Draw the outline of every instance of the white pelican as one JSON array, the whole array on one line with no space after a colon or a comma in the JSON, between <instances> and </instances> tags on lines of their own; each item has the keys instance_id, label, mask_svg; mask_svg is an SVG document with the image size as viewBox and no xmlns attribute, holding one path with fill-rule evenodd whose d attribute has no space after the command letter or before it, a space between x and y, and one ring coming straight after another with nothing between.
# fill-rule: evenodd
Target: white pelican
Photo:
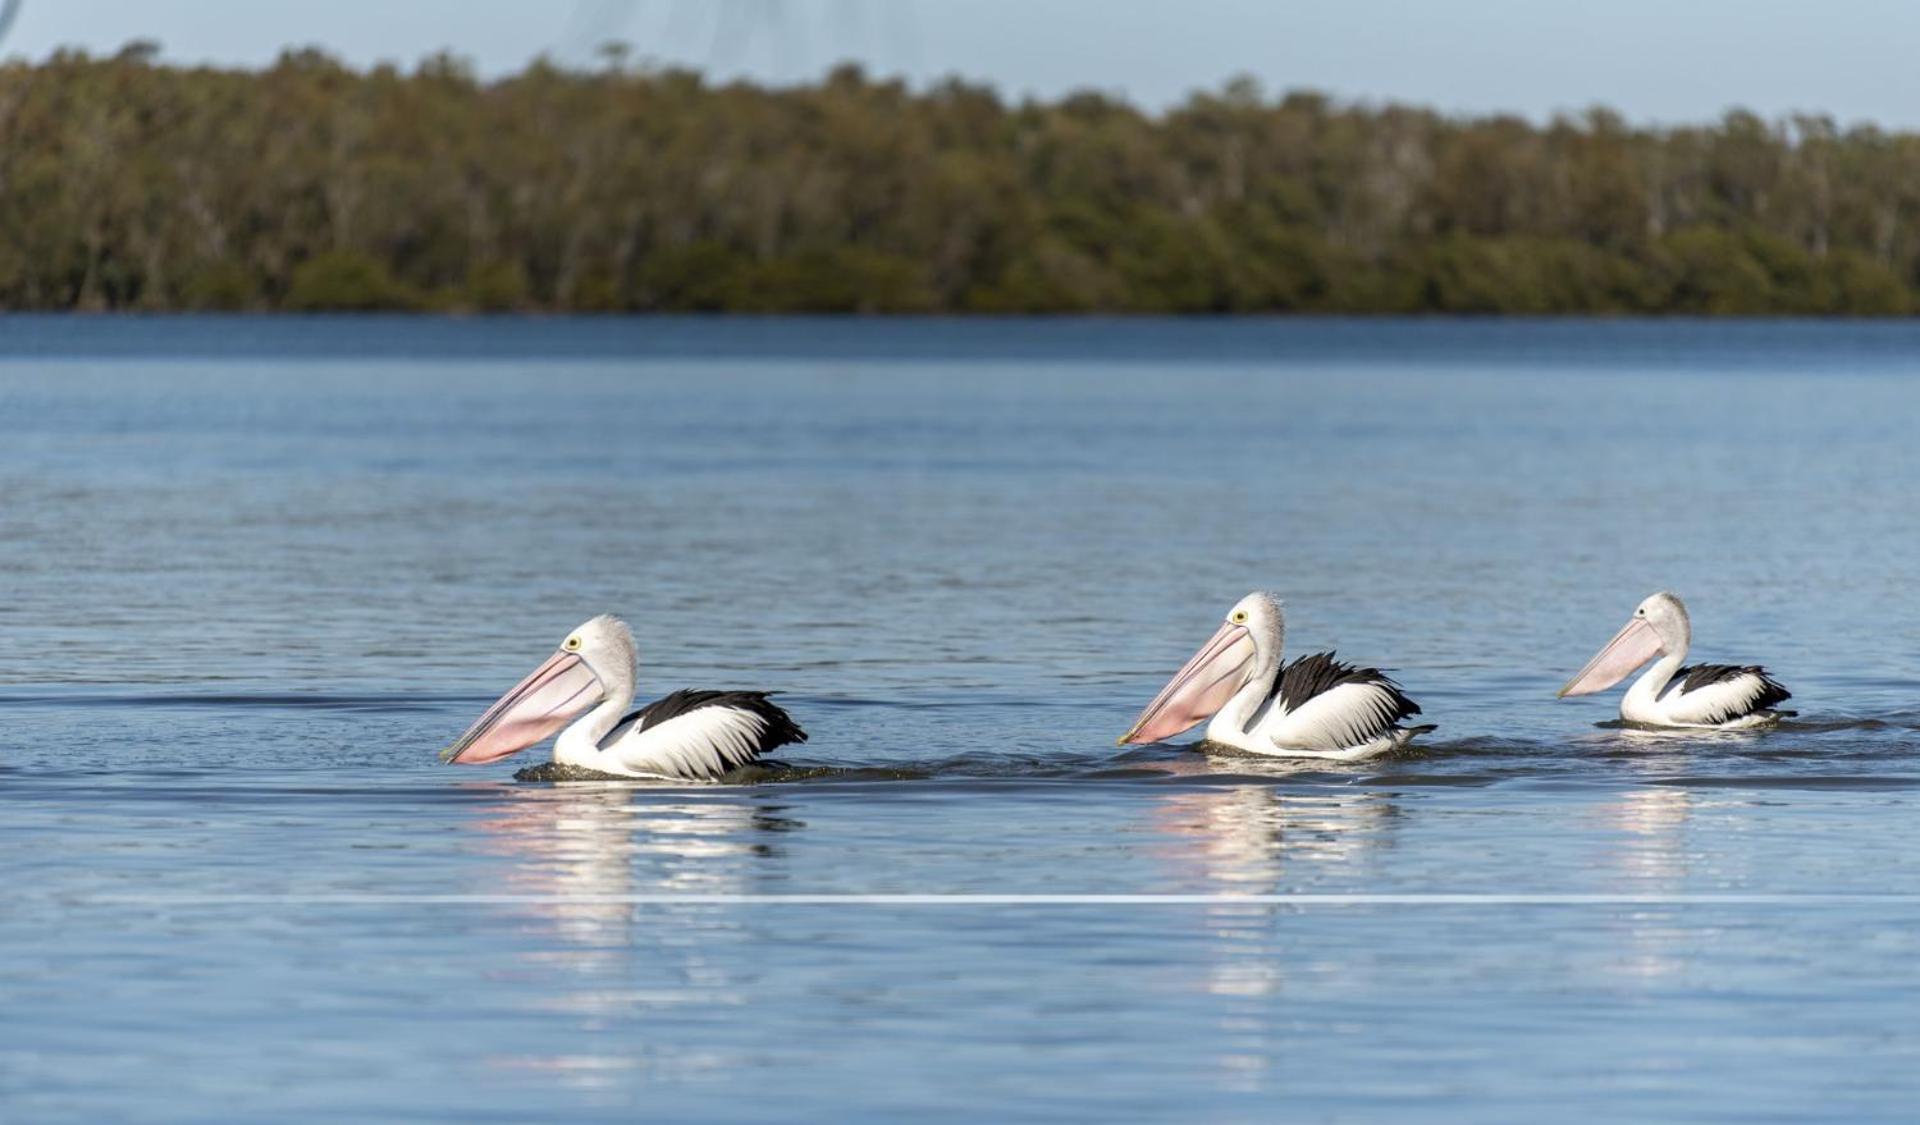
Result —
<instances>
[{"instance_id":1,"label":"white pelican","mask_svg":"<svg viewBox=\"0 0 1920 1125\"><path fill-rule=\"evenodd\" d=\"M494 703L458 740L440 753L443 763L480 764L496 761L537 744L565 727L554 745L554 762L613 775L681 780L711 780L779 746L806 740L807 736L788 714L761 692L680 690L624 716L634 694L636 654L629 627L617 618L602 614L576 628L545 663ZM585 717L566 725L585 710Z\"/></svg>"},{"instance_id":2,"label":"white pelican","mask_svg":"<svg viewBox=\"0 0 1920 1125\"><path fill-rule=\"evenodd\" d=\"M1403 747L1416 735L1434 730L1433 726L1403 727L1401 721L1421 711L1385 673L1339 662L1331 652L1311 655L1282 666L1284 619L1281 603L1269 593L1255 592L1236 603L1217 632L1150 703L1119 743L1148 743L1167 739L1209 718L1204 742L1275 757L1359 760Z\"/></svg>"},{"instance_id":3,"label":"white pelican","mask_svg":"<svg viewBox=\"0 0 1920 1125\"><path fill-rule=\"evenodd\" d=\"M1770 724L1796 712L1772 710L1792 694L1758 665L1697 665L1682 668L1691 640L1690 620L1683 602L1673 593L1663 592L1646 597L1626 624L1599 653L1557 693L1561 698L1595 693L1614 686L1654 656L1661 657L1624 695L1619 713L1626 722L1648 726L1680 728L1742 729Z\"/></svg>"}]
</instances>

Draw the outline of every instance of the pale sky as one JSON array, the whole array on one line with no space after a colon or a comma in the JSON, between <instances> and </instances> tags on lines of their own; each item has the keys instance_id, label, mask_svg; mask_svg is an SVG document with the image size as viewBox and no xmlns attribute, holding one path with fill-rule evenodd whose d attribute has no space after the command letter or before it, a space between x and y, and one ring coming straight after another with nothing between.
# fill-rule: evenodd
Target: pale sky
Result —
<instances>
[{"instance_id":1,"label":"pale sky","mask_svg":"<svg viewBox=\"0 0 1920 1125\"><path fill-rule=\"evenodd\" d=\"M1096 87L1156 108L1240 72L1255 75L1271 90L1314 87L1344 99L1408 101L1454 111L1523 113L1534 118L1604 102L1643 122L1707 121L1735 104L1770 115L1807 109L1904 128L1920 127L1920 7L1914 0L1614 0L1579 4L1543 0L821 0L27 0L0 54L40 58L60 44L108 53L131 38L157 39L167 60L252 66L269 61L284 45L318 45L359 65L385 59L408 64L443 47L470 58L488 75L515 69L539 53L584 63L607 38L631 41L636 56L779 82L806 78L845 58L918 81L956 72L1017 95Z\"/></svg>"}]
</instances>

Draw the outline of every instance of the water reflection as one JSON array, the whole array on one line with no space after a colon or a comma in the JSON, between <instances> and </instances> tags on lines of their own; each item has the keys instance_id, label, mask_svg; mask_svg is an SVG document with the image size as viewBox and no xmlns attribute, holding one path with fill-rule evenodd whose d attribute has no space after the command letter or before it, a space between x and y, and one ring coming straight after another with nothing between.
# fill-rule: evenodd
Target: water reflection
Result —
<instances>
[{"instance_id":1,"label":"water reflection","mask_svg":"<svg viewBox=\"0 0 1920 1125\"><path fill-rule=\"evenodd\" d=\"M1619 876L1631 890L1661 892L1680 891L1684 886L1689 857L1683 839L1693 802L1689 791L1675 786L1653 786L1629 790L1602 805L1600 815L1616 834L1616 843L1608 855L1610 872Z\"/></svg>"},{"instance_id":2,"label":"water reflection","mask_svg":"<svg viewBox=\"0 0 1920 1125\"><path fill-rule=\"evenodd\" d=\"M1679 893L1688 889L1692 857L1686 841L1688 824L1693 812L1694 795L1676 786L1648 786L1625 791L1600 806L1599 816L1611 842L1604 854L1603 872L1609 889L1633 893ZM1688 938L1673 907L1648 907L1627 909L1608 925L1616 936L1605 956L1605 975L1644 985L1671 977L1686 966L1681 946Z\"/></svg>"},{"instance_id":3,"label":"water reflection","mask_svg":"<svg viewBox=\"0 0 1920 1125\"><path fill-rule=\"evenodd\" d=\"M1162 850L1176 881L1185 888L1257 894L1300 888L1330 875L1347 875L1386 843L1399 812L1389 796L1375 791L1325 792L1285 795L1270 786L1248 785L1175 793L1160 799L1154 814L1154 824L1172 845Z\"/></svg>"},{"instance_id":4,"label":"water reflection","mask_svg":"<svg viewBox=\"0 0 1920 1125\"><path fill-rule=\"evenodd\" d=\"M1228 894L1261 894L1322 887L1330 883L1342 888L1362 885L1373 858L1389 841L1399 810L1386 794L1368 791L1285 794L1270 786L1242 785L1169 794L1156 805L1154 823L1169 844L1158 853L1176 889ZM1290 965L1281 939L1288 908L1254 903L1215 903L1204 908L1205 968L1197 986L1219 1001L1217 1024L1221 1048L1214 1058L1218 1086L1237 1093L1264 1093L1284 1039L1286 1011L1280 1007Z\"/></svg>"},{"instance_id":5,"label":"water reflection","mask_svg":"<svg viewBox=\"0 0 1920 1125\"><path fill-rule=\"evenodd\" d=\"M672 1010L695 1011L744 1005L748 989L727 966L752 962L732 951L765 939L749 930L737 907L725 904L633 904L630 896L648 894L726 894L752 891L766 862L780 858L779 836L804 827L770 797L737 793L712 796L654 792L624 784L571 784L547 788L513 787L482 812L475 825L481 849L505 862L489 867L483 893L530 896L506 908L526 939L516 956L522 968L547 978L530 1004L540 1012L572 1018L600 1051L559 1055L524 1055L496 1060L504 1067L552 1072L570 1087L592 1088L614 1085L626 1071L709 1072L732 1064L710 1052L689 1053L651 1035L617 1035L618 1029Z\"/></svg>"}]
</instances>

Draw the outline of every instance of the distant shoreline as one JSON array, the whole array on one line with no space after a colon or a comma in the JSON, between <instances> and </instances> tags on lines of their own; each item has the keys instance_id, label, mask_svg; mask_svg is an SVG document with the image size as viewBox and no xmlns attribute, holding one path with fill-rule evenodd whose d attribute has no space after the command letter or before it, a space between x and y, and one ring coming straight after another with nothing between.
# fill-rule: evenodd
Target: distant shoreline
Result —
<instances>
[{"instance_id":1,"label":"distant shoreline","mask_svg":"<svg viewBox=\"0 0 1920 1125\"><path fill-rule=\"evenodd\" d=\"M1862 362L1887 373L1920 372L1920 319L1608 317L1009 317L643 316L332 314L0 314L0 364L10 375L41 361L51 363L165 359L200 362L345 363L387 359L483 364L663 364L724 359L747 365L1006 363L1040 372L1055 364L1112 367L1168 362L1248 368L1305 365L1331 370L1373 366L1404 367L1413 356L1433 370L1479 371L1525 361L1546 370L1595 366L1667 372L1862 370Z\"/></svg>"},{"instance_id":2,"label":"distant shoreline","mask_svg":"<svg viewBox=\"0 0 1920 1125\"><path fill-rule=\"evenodd\" d=\"M568 71L543 63L494 82L443 56L411 70L353 70L316 51L291 52L263 71L158 66L149 44L103 59L72 53L0 67L0 308L23 311L647 314L1810 316L1905 317L1920 308L1920 138L1808 115L1774 123L1737 111L1708 126L1642 129L1603 109L1539 126L1515 117L1457 118L1414 107L1353 105L1304 91L1271 98L1243 79L1153 115L1101 94L1018 102L958 80L918 91L844 67L810 86L713 85L689 71Z\"/></svg>"}]
</instances>

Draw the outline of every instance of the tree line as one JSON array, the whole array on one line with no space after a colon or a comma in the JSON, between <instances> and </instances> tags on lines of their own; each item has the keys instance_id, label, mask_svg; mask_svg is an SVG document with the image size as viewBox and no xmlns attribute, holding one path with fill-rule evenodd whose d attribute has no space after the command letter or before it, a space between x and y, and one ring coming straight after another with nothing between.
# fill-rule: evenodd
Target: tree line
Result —
<instances>
[{"instance_id":1,"label":"tree line","mask_svg":"<svg viewBox=\"0 0 1920 1125\"><path fill-rule=\"evenodd\" d=\"M23 310L424 310L608 312L1115 313L1438 313L1909 314L1920 291L1920 137L1806 114L1772 122L1738 110L1707 126L1639 128L1603 108L1538 124L1510 116L1460 117L1404 106L1343 103L1309 91L1270 96L1244 78L1155 114L1098 92L1019 102L957 79L919 90L844 66L809 87L717 84L684 70L561 68L544 62L491 82L454 57L358 71L314 50L291 51L262 71L160 66L152 44L134 43L111 58L70 52L0 67L0 308Z\"/></svg>"}]
</instances>

